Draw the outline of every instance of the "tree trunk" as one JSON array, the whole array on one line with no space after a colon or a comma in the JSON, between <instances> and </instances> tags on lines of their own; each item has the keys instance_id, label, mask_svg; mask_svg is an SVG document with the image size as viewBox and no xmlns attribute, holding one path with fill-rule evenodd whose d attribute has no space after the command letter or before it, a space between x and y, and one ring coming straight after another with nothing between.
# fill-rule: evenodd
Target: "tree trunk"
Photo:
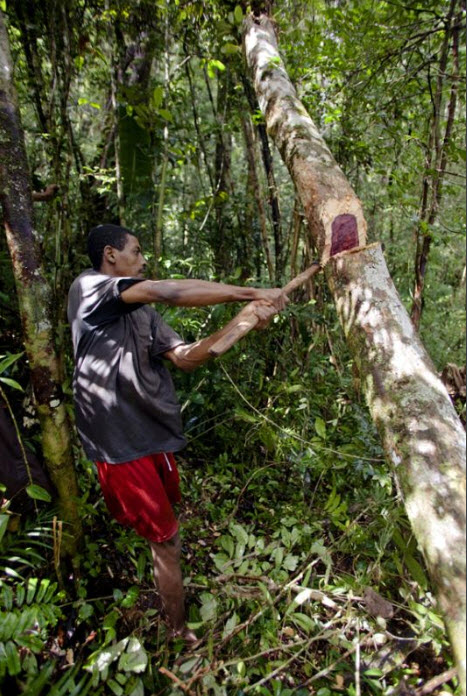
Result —
<instances>
[{"instance_id":1,"label":"tree trunk","mask_svg":"<svg viewBox=\"0 0 467 696\"><path fill-rule=\"evenodd\" d=\"M415 279L411 317L415 327L419 328L423 309L425 280L427 266L432 240L432 227L437 218L441 203L447 163L447 152L450 142L457 104L459 76L459 33L462 22L461 15L455 16L457 0L451 0L449 11L445 23L446 29L437 71L436 88L434 95L431 86L432 102L432 112L430 124L430 133L426 156L421 205L416 233ZM450 48L453 58L450 95L447 110L447 116L443 138L441 138L441 126L445 109L443 100ZM430 72L427 79L431 82Z\"/></svg>"},{"instance_id":2,"label":"tree trunk","mask_svg":"<svg viewBox=\"0 0 467 696\"><path fill-rule=\"evenodd\" d=\"M71 433L61 389L59 365L53 341L53 329L50 317L51 291L43 276L33 226L33 212L32 193L24 143L24 137L20 121L16 92L12 82L13 69L4 19L0 10L0 200L2 207L7 240L12 260L24 334L25 346L29 361L36 406L41 425L43 453L49 474L56 488L62 516L70 525L71 536L67 536L67 548L72 553L81 534L81 525L77 508L78 489L73 464L71 445Z\"/></svg>"},{"instance_id":3,"label":"tree trunk","mask_svg":"<svg viewBox=\"0 0 467 696\"><path fill-rule=\"evenodd\" d=\"M154 232L154 269L155 277L159 277L159 267L160 261L163 251L163 240L164 205L166 194L167 173L169 158L169 134L168 123L166 122L163 129L163 137L162 158L158 181L154 172L154 188L157 189L158 196L156 222ZM166 0L166 6L164 22L164 97L163 105L166 109L165 96L170 88L170 45L169 0Z\"/></svg>"},{"instance_id":4,"label":"tree trunk","mask_svg":"<svg viewBox=\"0 0 467 696\"><path fill-rule=\"evenodd\" d=\"M117 125L115 136L115 160L118 167L117 178L117 189L120 224L130 224L133 210L141 206L147 207L153 199L153 144L150 128L139 122L138 113L140 108L146 109L150 100L149 89L151 73L156 46L155 32L151 24L144 28L139 28L133 40L127 42L126 25L132 21L131 17L124 21L119 17L114 24L114 36L112 36L112 105ZM131 113L123 102L131 106Z\"/></svg>"},{"instance_id":5,"label":"tree trunk","mask_svg":"<svg viewBox=\"0 0 467 696\"><path fill-rule=\"evenodd\" d=\"M244 44L247 61L253 74L256 93L268 127L290 172L302 202L312 235L317 246L344 331L360 372L371 414L381 434L388 461L392 467L414 532L425 559L450 636L461 684L465 686L465 434L447 393L417 335L390 277L379 245L366 246L366 225L360 203L296 94L280 59L273 24L266 16L246 19L244 30Z\"/></svg>"},{"instance_id":6,"label":"tree trunk","mask_svg":"<svg viewBox=\"0 0 467 696\"><path fill-rule=\"evenodd\" d=\"M269 281L273 286L275 277L273 265L270 252L267 227L266 215L261 194L260 186L256 168L255 153L254 135L249 115L241 117L241 122L244 135L248 165L249 177L256 204L261 234L261 238L269 277Z\"/></svg>"},{"instance_id":7,"label":"tree trunk","mask_svg":"<svg viewBox=\"0 0 467 696\"><path fill-rule=\"evenodd\" d=\"M232 141L231 136L225 129L226 117L230 107L229 100L231 87L228 70L227 75L217 78L217 107L215 111L216 127L214 170L215 191L213 193L214 197L215 225L212 240L212 245L214 252L214 264L217 276L228 275L232 270L233 255L231 251L233 242L232 225L232 219L230 215L226 215L231 179L230 171L231 167Z\"/></svg>"},{"instance_id":8,"label":"tree trunk","mask_svg":"<svg viewBox=\"0 0 467 696\"><path fill-rule=\"evenodd\" d=\"M257 128L261 149L262 157L268 190L268 197L270 208L274 240L275 262L275 285L280 283L283 267L283 250L282 227L278 190L274 174L273 161L270 149L267 131L264 123L258 122ZM245 92L252 114L257 111L257 105L254 93L245 75L242 75L242 80Z\"/></svg>"}]
</instances>

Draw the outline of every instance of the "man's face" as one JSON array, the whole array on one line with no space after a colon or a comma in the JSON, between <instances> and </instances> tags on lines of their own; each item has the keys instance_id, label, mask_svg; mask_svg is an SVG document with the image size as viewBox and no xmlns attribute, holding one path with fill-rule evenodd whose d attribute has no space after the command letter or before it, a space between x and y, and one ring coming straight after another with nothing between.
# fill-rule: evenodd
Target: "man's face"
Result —
<instances>
[{"instance_id":1,"label":"man's face","mask_svg":"<svg viewBox=\"0 0 467 696\"><path fill-rule=\"evenodd\" d=\"M121 251L112 247L112 252L114 275L119 276L144 277L144 273L146 268L146 262L141 250L141 248L137 238L132 235L127 235L127 240L125 246Z\"/></svg>"}]
</instances>

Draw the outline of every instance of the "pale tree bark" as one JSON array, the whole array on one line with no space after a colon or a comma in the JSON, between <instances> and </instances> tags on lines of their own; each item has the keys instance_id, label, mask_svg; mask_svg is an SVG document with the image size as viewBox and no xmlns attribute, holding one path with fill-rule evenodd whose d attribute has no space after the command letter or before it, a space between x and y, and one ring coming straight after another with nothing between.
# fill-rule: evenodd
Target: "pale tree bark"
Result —
<instances>
[{"instance_id":1,"label":"pale tree bark","mask_svg":"<svg viewBox=\"0 0 467 696\"><path fill-rule=\"evenodd\" d=\"M258 177L256 168L254 135L249 115L242 117L241 121L245 142L249 176L257 208L257 212L260 226L261 237L270 283L274 284L275 277L269 244L266 216Z\"/></svg>"},{"instance_id":2,"label":"pale tree bark","mask_svg":"<svg viewBox=\"0 0 467 696\"><path fill-rule=\"evenodd\" d=\"M43 452L47 469L58 493L58 500L62 517L70 525L65 543L71 554L81 534L81 525L77 507L78 489L74 470L71 443L71 432L61 389L59 363L53 341L53 330L50 314L52 292L44 278L40 263L33 223L33 198L16 93L12 79L12 63L3 15L0 10L0 197L7 240L12 261L23 327L24 339L37 411L41 426Z\"/></svg>"},{"instance_id":3,"label":"pale tree bark","mask_svg":"<svg viewBox=\"0 0 467 696\"><path fill-rule=\"evenodd\" d=\"M414 532L425 560L450 637L464 694L465 691L465 433L448 395L415 331L390 277L379 245L366 246L366 225L361 204L300 101L280 59L273 23L267 16L246 19L244 30L244 45L247 61L253 75L255 89L268 128L289 170L301 199L311 234L318 250L348 343L360 372L371 414L380 432L388 461L392 468Z\"/></svg>"}]
</instances>

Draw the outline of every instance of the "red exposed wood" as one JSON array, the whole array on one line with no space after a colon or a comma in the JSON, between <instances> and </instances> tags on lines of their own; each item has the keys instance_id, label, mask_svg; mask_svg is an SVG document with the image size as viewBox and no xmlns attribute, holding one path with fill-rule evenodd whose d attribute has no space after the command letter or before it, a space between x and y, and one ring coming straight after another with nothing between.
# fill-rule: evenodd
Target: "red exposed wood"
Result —
<instances>
[{"instance_id":1,"label":"red exposed wood","mask_svg":"<svg viewBox=\"0 0 467 696\"><path fill-rule=\"evenodd\" d=\"M332 221L332 233L331 256L341 252L346 251L359 246L357 221L355 216L351 214L340 214Z\"/></svg>"}]
</instances>

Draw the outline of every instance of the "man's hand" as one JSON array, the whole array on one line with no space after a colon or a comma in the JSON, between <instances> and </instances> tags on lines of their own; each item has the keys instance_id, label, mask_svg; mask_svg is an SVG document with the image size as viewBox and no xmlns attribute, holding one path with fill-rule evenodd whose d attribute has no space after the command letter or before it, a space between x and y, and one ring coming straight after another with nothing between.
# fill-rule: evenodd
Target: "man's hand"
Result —
<instances>
[{"instance_id":1,"label":"man's hand","mask_svg":"<svg viewBox=\"0 0 467 696\"><path fill-rule=\"evenodd\" d=\"M278 312L284 310L288 303L289 299L286 293L280 288L264 289L258 288L255 292L255 300L263 301L273 306Z\"/></svg>"},{"instance_id":2,"label":"man's hand","mask_svg":"<svg viewBox=\"0 0 467 696\"><path fill-rule=\"evenodd\" d=\"M213 335L192 344L182 344L165 353L164 357L168 359L179 368L186 371L190 371L202 364L211 357L210 348L224 338L229 338L229 332L234 332L233 344L242 336L242 330L245 334L253 328L258 329L266 328L273 316L278 313L274 306L263 300L256 300L250 302L222 329ZM239 330L241 335L234 336Z\"/></svg>"},{"instance_id":3,"label":"man's hand","mask_svg":"<svg viewBox=\"0 0 467 696\"><path fill-rule=\"evenodd\" d=\"M253 329L257 330L261 330L266 328L269 324L271 320L278 312L275 306L264 300L257 300L249 303L241 310L237 316L237 319L240 324L245 321L249 322L250 318L256 318L257 322Z\"/></svg>"}]
</instances>

